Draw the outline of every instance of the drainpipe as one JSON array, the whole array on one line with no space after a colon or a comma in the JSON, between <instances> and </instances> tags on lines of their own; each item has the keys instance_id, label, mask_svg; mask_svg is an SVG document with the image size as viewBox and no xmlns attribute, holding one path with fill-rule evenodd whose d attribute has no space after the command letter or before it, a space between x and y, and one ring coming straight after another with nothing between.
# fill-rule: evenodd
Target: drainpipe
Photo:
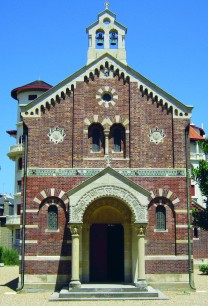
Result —
<instances>
[{"instance_id":1,"label":"drainpipe","mask_svg":"<svg viewBox=\"0 0 208 306\"><path fill-rule=\"evenodd\" d=\"M189 285L191 289L196 290L194 283L193 274L191 252L191 237L190 233L191 229L191 225L190 208L190 187L189 162L189 138L189 126L188 126L185 131L185 144L186 162L186 183L187 201L187 208L188 226L188 263L189 281Z\"/></svg>"},{"instance_id":2,"label":"drainpipe","mask_svg":"<svg viewBox=\"0 0 208 306\"><path fill-rule=\"evenodd\" d=\"M19 291L22 290L24 286L24 279L25 259L25 234L26 214L26 195L27 171L27 167L28 147L28 130L26 126L24 124L23 126L24 146L24 164L23 183L23 202L22 221L22 239L21 258L21 282L20 286L15 290Z\"/></svg>"}]
</instances>

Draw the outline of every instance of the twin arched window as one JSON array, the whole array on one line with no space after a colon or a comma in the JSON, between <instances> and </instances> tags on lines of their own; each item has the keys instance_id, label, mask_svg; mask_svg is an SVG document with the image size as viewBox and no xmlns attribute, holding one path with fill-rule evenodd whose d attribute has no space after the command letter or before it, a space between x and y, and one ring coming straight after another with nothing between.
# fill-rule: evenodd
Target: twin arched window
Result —
<instances>
[{"instance_id":1,"label":"twin arched window","mask_svg":"<svg viewBox=\"0 0 208 306\"><path fill-rule=\"evenodd\" d=\"M100 152L102 148L104 151L105 149L105 143L104 128L98 123L91 125L88 130L88 138L92 138L92 146L91 148L92 152ZM125 128L120 124L115 124L111 127L109 135L109 139L112 139L113 145L113 152L120 152L124 151L125 147Z\"/></svg>"},{"instance_id":2,"label":"twin arched window","mask_svg":"<svg viewBox=\"0 0 208 306\"><path fill-rule=\"evenodd\" d=\"M111 49L117 49L118 47L118 34L117 30L111 30L109 33L109 46L107 46ZM96 32L96 48L99 49L103 49L104 47L105 36L105 32L101 29L98 29Z\"/></svg>"}]
</instances>

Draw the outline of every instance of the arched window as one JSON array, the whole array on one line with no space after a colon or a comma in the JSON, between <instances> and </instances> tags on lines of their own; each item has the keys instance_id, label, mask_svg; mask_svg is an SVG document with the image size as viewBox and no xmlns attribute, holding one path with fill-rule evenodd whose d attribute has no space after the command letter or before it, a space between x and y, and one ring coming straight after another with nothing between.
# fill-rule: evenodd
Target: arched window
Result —
<instances>
[{"instance_id":1,"label":"arched window","mask_svg":"<svg viewBox=\"0 0 208 306\"><path fill-rule=\"evenodd\" d=\"M99 124L93 124L89 127L88 132L88 138L92 138L92 146L91 148L92 152L100 152L102 147L104 150L104 134L103 127Z\"/></svg>"},{"instance_id":2,"label":"arched window","mask_svg":"<svg viewBox=\"0 0 208 306\"><path fill-rule=\"evenodd\" d=\"M115 127L114 134L114 152L121 152L121 143L122 139L121 130L118 126L116 129Z\"/></svg>"},{"instance_id":3,"label":"arched window","mask_svg":"<svg viewBox=\"0 0 208 306\"><path fill-rule=\"evenodd\" d=\"M110 33L110 49L117 49L118 47L118 34L116 30L112 30Z\"/></svg>"},{"instance_id":4,"label":"arched window","mask_svg":"<svg viewBox=\"0 0 208 306\"><path fill-rule=\"evenodd\" d=\"M113 138L113 151L115 152L119 152L124 151L125 139L125 130L123 126L119 124L116 124L112 126L110 132L110 138Z\"/></svg>"},{"instance_id":5,"label":"arched window","mask_svg":"<svg viewBox=\"0 0 208 306\"><path fill-rule=\"evenodd\" d=\"M100 29L96 31L96 48L99 49L103 49L104 47L104 31L101 29Z\"/></svg>"},{"instance_id":6,"label":"arched window","mask_svg":"<svg viewBox=\"0 0 208 306\"><path fill-rule=\"evenodd\" d=\"M100 133L99 129L94 129L93 133L92 134L92 151L95 152L99 152L100 150Z\"/></svg>"},{"instance_id":7,"label":"arched window","mask_svg":"<svg viewBox=\"0 0 208 306\"><path fill-rule=\"evenodd\" d=\"M48 230L57 230L58 228L58 209L56 205L50 205L48 208Z\"/></svg>"},{"instance_id":8,"label":"arched window","mask_svg":"<svg viewBox=\"0 0 208 306\"><path fill-rule=\"evenodd\" d=\"M159 231L165 231L166 229L166 210L164 206L160 205L159 204L156 208L156 229Z\"/></svg>"}]
</instances>

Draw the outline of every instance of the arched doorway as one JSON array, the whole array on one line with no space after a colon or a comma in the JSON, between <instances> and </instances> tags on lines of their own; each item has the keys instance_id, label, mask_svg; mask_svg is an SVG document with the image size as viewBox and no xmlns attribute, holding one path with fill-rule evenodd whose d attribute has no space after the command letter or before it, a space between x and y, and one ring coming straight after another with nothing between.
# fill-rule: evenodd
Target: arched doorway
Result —
<instances>
[{"instance_id":1,"label":"arched doorway","mask_svg":"<svg viewBox=\"0 0 208 306\"><path fill-rule=\"evenodd\" d=\"M131 258L131 212L127 205L120 200L112 197L97 199L87 208L83 218L82 248L83 267L83 281L92 282L105 282L109 283L118 282L128 282L132 280L132 274L131 269L132 265Z\"/></svg>"}]
</instances>

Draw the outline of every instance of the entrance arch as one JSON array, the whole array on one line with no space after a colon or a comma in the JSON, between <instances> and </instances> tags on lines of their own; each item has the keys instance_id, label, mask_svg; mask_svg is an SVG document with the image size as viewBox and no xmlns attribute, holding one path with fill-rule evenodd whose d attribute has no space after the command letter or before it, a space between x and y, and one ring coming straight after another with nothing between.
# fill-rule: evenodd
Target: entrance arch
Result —
<instances>
[{"instance_id":1,"label":"entrance arch","mask_svg":"<svg viewBox=\"0 0 208 306\"><path fill-rule=\"evenodd\" d=\"M85 282L132 282L132 273L131 269L132 265L131 258L131 225L132 213L125 203L113 197L109 197L107 198L101 198L96 200L87 208L83 218L82 245L82 260L83 266L82 281Z\"/></svg>"}]
</instances>

